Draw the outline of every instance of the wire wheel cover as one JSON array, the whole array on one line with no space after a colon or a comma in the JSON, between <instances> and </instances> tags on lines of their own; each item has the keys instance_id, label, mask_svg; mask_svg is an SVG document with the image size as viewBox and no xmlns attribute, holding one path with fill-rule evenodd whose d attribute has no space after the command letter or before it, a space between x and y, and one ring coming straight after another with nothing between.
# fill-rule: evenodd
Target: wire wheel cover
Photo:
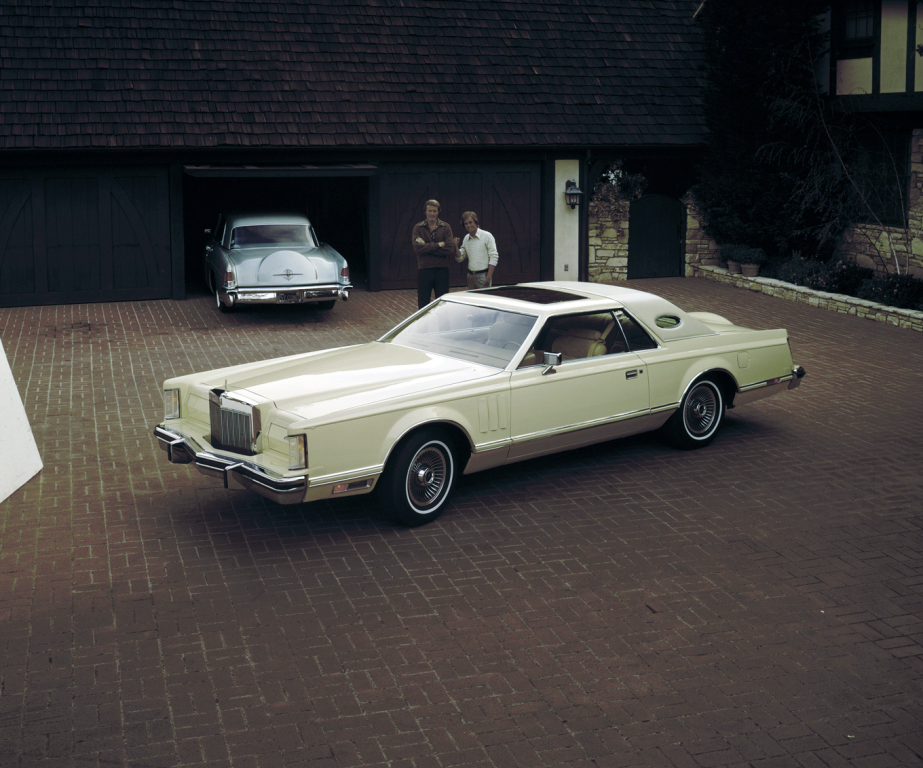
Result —
<instances>
[{"instance_id":1,"label":"wire wheel cover","mask_svg":"<svg viewBox=\"0 0 923 768\"><path fill-rule=\"evenodd\" d=\"M718 397L712 387L703 384L696 387L689 393L684 408L684 423L690 435L697 438L706 436L717 423L719 404Z\"/></svg>"},{"instance_id":2,"label":"wire wheel cover","mask_svg":"<svg viewBox=\"0 0 923 768\"><path fill-rule=\"evenodd\" d=\"M408 498L412 505L418 508L423 508L437 501L442 491L446 488L449 470L448 460L443 450L431 443L422 447L412 460L407 475L407 492Z\"/></svg>"}]
</instances>

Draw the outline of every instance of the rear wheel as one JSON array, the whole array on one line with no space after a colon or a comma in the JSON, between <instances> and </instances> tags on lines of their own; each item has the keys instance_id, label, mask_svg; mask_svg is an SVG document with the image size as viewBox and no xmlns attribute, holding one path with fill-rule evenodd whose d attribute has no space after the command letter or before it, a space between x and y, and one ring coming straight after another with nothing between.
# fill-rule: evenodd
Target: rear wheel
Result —
<instances>
[{"instance_id":1,"label":"rear wheel","mask_svg":"<svg viewBox=\"0 0 923 768\"><path fill-rule=\"evenodd\" d=\"M666 433L671 442L678 447L688 449L703 447L711 443L722 423L725 411L724 400L720 386L714 381L708 378L704 378L695 382L685 396L677 412L673 414L665 426Z\"/></svg>"},{"instance_id":2,"label":"rear wheel","mask_svg":"<svg viewBox=\"0 0 923 768\"><path fill-rule=\"evenodd\" d=\"M209 270L207 273L207 281L209 290L214 294L217 306L221 312L226 313L233 311L233 303L230 307L225 305L221 300L218 288L219 283L217 277Z\"/></svg>"},{"instance_id":3,"label":"rear wheel","mask_svg":"<svg viewBox=\"0 0 923 768\"><path fill-rule=\"evenodd\" d=\"M233 311L233 304L229 306L221 301L220 294L216 287L215 292L216 303L219 309L222 313L229 313Z\"/></svg>"},{"instance_id":4,"label":"rear wheel","mask_svg":"<svg viewBox=\"0 0 923 768\"><path fill-rule=\"evenodd\" d=\"M336 304L336 300L327 300L329 301L316 302L315 305L319 310L332 310Z\"/></svg>"},{"instance_id":5,"label":"rear wheel","mask_svg":"<svg viewBox=\"0 0 923 768\"><path fill-rule=\"evenodd\" d=\"M418 526L432 521L442 513L457 480L457 463L451 440L439 429L428 428L412 434L399 446L389 460L378 487L379 503L398 523L408 526Z\"/></svg>"}]
</instances>

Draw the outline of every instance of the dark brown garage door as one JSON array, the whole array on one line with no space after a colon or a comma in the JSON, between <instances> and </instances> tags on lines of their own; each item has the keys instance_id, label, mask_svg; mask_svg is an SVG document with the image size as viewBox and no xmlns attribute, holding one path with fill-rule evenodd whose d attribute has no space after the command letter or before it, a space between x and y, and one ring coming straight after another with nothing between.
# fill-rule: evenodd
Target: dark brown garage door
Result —
<instances>
[{"instance_id":1,"label":"dark brown garage door","mask_svg":"<svg viewBox=\"0 0 923 768\"><path fill-rule=\"evenodd\" d=\"M382 166L380 180L381 288L412 288L416 283L416 261L411 245L411 233L414 225L424 218L423 206L427 199L438 199L442 206L441 217L451 225L455 235L461 237L465 234L460 222L461 213L467 210L476 210L482 227L496 237L500 259L494 278L494 285L540 279L540 164L444 164L436 166ZM465 285L465 266L451 263L452 285Z\"/></svg>"},{"instance_id":2,"label":"dark brown garage door","mask_svg":"<svg viewBox=\"0 0 923 768\"><path fill-rule=\"evenodd\" d=\"M13 306L159 298L170 297L170 237L167 171L163 169L122 169L110 171L9 173L0 176L0 306Z\"/></svg>"}]
</instances>

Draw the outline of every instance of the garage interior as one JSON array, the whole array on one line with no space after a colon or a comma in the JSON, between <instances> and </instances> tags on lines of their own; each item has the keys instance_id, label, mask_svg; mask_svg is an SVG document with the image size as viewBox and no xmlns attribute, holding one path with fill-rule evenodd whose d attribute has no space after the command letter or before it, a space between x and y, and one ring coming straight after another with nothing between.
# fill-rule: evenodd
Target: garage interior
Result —
<instances>
[{"instance_id":1,"label":"garage interior","mask_svg":"<svg viewBox=\"0 0 923 768\"><path fill-rule=\"evenodd\" d=\"M340 252L347 259L352 283L355 287L368 288L370 243L369 220L369 175L353 176L331 176L309 175L318 172L302 169L236 169L187 166L183 175L184 256L186 296L208 295L204 272L205 229L214 227L220 213L231 211L304 213L310 219L319 238Z\"/></svg>"}]
</instances>

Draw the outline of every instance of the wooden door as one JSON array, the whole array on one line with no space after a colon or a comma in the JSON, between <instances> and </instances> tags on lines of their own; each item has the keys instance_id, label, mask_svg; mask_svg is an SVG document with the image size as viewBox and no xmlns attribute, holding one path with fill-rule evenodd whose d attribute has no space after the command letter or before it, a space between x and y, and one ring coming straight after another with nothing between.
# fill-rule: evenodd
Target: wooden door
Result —
<instances>
[{"instance_id":1,"label":"wooden door","mask_svg":"<svg viewBox=\"0 0 923 768\"><path fill-rule=\"evenodd\" d=\"M685 227L685 207L680 200L661 195L648 195L631 201L629 209L628 273L628 279L684 276Z\"/></svg>"},{"instance_id":2,"label":"wooden door","mask_svg":"<svg viewBox=\"0 0 923 768\"><path fill-rule=\"evenodd\" d=\"M380 269L381 287L386 289L415 287L417 267L411 244L413 226L424 219L424 202L435 198L441 202L441 218L449 223L455 236L463 237L465 232L460 222L461 214L469 209L475 211L483 228L494 235L498 244L499 263L493 279L495 285L540 279L540 205L541 171L539 164L478 164L406 165L381 168L380 264L371 267ZM451 261L451 286L466 286L466 267Z\"/></svg>"},{"instance_id":3,"label":"wooden door","mask_svg":"<svg viewBox=\"0 0 923 768\"><path fill-rule=\"evenodd\" d=\"M124 169L110 171L64 172L39 172L0 175L0 306L13 306L159 298L171 296L171 259L169 205L166 169Z\"/></svg>"}]
</instances>

